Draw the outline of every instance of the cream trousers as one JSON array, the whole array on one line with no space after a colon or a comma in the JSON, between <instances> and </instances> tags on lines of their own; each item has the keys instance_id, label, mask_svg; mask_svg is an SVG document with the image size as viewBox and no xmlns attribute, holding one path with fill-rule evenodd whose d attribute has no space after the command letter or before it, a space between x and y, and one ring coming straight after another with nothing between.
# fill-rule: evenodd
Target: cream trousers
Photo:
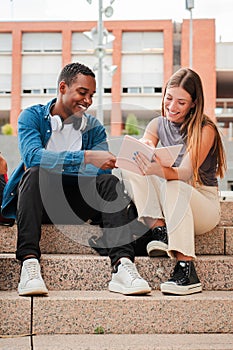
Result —
<instances>
[{"instance_id":1,"label":"cream trousers","mask_svg":"<svg viewBox=\"0 0 233 350\"><path fill-rule=\"evenodd\" d=\"M164 218L166 223L168 235L168 253L170 257L174 257L174 251L178 251L186 256L190 256L195 258L195 235L203 234L214 228L218 223L220 219L220 205L218 187L199 185L195 188L188 184L179 180L167 181L161 179L155 175L145 176L138 175L124 170L122 176L126 189L134 202L137 208L139 220L143 222L145 217L149 217L155 219Z\"/></svg>"}]
</instances>

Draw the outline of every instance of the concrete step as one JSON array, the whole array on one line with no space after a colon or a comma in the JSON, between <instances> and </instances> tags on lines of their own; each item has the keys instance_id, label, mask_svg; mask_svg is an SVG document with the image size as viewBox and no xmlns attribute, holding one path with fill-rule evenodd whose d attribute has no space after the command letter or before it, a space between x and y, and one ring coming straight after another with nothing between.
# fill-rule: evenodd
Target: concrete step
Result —
<instances>
[{"instance_id":1,"label":"concrete step","mask_svg":"<svg viewBox=\"0 0 233 350\"><path fill-rule=\"evenodd\" d=\"M107 289L111 276L110 258L91 255L56 255L43 255L41 260L42 274L49 290L98 290ZM232 276L233 266L233 256L228 256L221 255L217 256L198 256L195 265L204 290L233 290L233 280ZM136 257L135 262L138 268L139 273L147 280L153 289L159 289L160 283L168 279L174 267L175 261L168 258L160 258ZM1 273L0 290L16 290L18 282L20 270L20 264L15 258L15 254L0 254L0 269Z\"/></svg>"},{"instance_id":2,"label":"concrete step","mask_svg":"<svg viewBox=\"0 0 233 350\"><path fill-rule=\"evenodd\" d=\"M4 335L53 334L93 334L97 333L112 334L166 334L221 333L233 333L233 291L207 291L189 296L165 296L158 291L154 291L148 296L126 296L106 291L60 291L58 292L50 292L49 297L20 297L14 292L0 292L0 304L1 308L0 325L0 334Z\"/></svg>"},{"instance_id":3,"label":"concrete step","mask_svg":"<svg viewBox=\"0 0 233 350\"><path fill-rule=\"evenodd\" d=\"M233 203L232 196L230 199L226 198L225 200L221 200L220 202L221 206L221 218L219 224L221 226L233 226Z\"/></svg>"},{"instance_id":4,"label":"concrete step","mask_svg":"<svg viewBox=\"0 0 233 350\"><path fill-rule=\"evenodd\" d=\"M101 236L102 232L100 227L86 224L81 226L69 225L43 225L42 230L41 244L40 244L42 253L51 254L90 254L99 255L88 245L88 239L93 235ZM212 255L227 254L233 254L233 226L219 226L219 225L211 231L205 234L196 236L196 240L195 242L197 255L203 255L208 254ZM17 228L15 224L13 227L8 227L0 226L0 253L12 253L16 251L17 232Z\"/></svg>"},{"instance_id":5,"label":"concrete step","mask_svg":"<svg viewBox=\"0 0 233 350\"><path fill-rule=\"evenodd\" d=\"M43 225L42 228L41 249L42 253L53 254L98 254L88 245L88 239L93 235L101 236L102 232L101 229L97 226L86 224L78 226L74 225ZM218 226L207 234L196 236L196 255L215 254L217 255L222 254L233 255L233 201L223 200L221 202L221 219ZM17 236L17 228L15 224L13 227L8 227L0 226L0 253L15 253Z\"/></svg>"},{"instance_id":6,"label":"concrete step","mask_svg":"<svg viewBox=\"0 0 233 350\"><path fill-rule=\"evenodd\" d=\"M99 334L98 336L94 334L79 334L71 335L64 334L60 335L36 335L32 337L33 348L31 348L31 337L6 338L0 340L1 346L1 350L27 350L31 349L38 350L111 350L194 350L233 350L233 334Z\"/></svg>"}]
</instances>

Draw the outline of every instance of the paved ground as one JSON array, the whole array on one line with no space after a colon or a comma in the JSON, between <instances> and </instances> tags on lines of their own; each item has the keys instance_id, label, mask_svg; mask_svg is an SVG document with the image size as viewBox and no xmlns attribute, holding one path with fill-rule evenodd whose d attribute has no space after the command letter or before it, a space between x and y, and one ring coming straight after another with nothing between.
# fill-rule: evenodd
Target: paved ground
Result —
<instances>
[{"instance_id":1,"label":"paved ground","mask_svg":"<svg viewBox=\"0 0 233 350\"><path fill-rule=\"evenodd\" d=\"M182 350L233 350L233 334L167 334L163 335L159 334L151 335L109 335L37 335L33 337L33 343L32 345L30 337L12 338L0 339L0 349L3 350Z\"/></svg>"}]
</instances>

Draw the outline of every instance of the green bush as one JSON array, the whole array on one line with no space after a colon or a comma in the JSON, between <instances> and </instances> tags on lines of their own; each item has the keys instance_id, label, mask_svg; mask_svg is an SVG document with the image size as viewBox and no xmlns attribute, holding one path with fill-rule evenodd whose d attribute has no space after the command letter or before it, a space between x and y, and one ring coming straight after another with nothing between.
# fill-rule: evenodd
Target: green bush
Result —
<instances>
[{"instance_id":1,"label":"green bush","mask_svg":"<svg viewBox=\"0 0 233 350\"><path fill-rule=\"evenodd\" d=\"M136 116L132 113L129 113L126 119L125 128L125 133L129 135L139 135L140 133L138 125L138 121Z\"/></svg>"},{"instance_id":2,"label":"green bush","mask_svg":"<svg viewBox=\"0 0 233 350\"><path fill-rule=\"evenodd\" d=\"M2 134L5 135L13 135L13 128L11 124L8 123L4 125L1 127Z\"/></svg>"},{"instance_id":3,"label":"green bush","mask_svg":"<svg viewBox=\"0 0 233 350\"><path fill-rule=\"evenodd\" d=\"M105 332L104 328L101 326L99 326L95 328L94 333L97 334L104 334Z\"/></svg>"}]
</instances>

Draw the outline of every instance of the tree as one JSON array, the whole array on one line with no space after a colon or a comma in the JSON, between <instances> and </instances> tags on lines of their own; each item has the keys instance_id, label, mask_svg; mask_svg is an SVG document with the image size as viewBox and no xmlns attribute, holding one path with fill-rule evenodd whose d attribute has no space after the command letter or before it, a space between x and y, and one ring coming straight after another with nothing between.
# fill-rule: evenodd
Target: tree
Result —
<instances>
[{"instance_id":1,"label":"tree","mask_svg":"<svg viewBox=\"0 0 233 350\"><path fill-rule=\"evenodd\" d=\"M13 135L13 128L11 124L8 123L4 125L1 127L2 134L5 135Z\"/></svg>"},{"instance_id":2,"label":"tree","mask_svg":"<svg viewBox=\"0 0 233 350\"><path fill-rule=\"evenodd\" d=\"M132 113L129 113L126 119L125 128L125 134L132 135L139 135L140 133L138 125L138 121L136 115Z\"/></svg>"}]
</instances>

